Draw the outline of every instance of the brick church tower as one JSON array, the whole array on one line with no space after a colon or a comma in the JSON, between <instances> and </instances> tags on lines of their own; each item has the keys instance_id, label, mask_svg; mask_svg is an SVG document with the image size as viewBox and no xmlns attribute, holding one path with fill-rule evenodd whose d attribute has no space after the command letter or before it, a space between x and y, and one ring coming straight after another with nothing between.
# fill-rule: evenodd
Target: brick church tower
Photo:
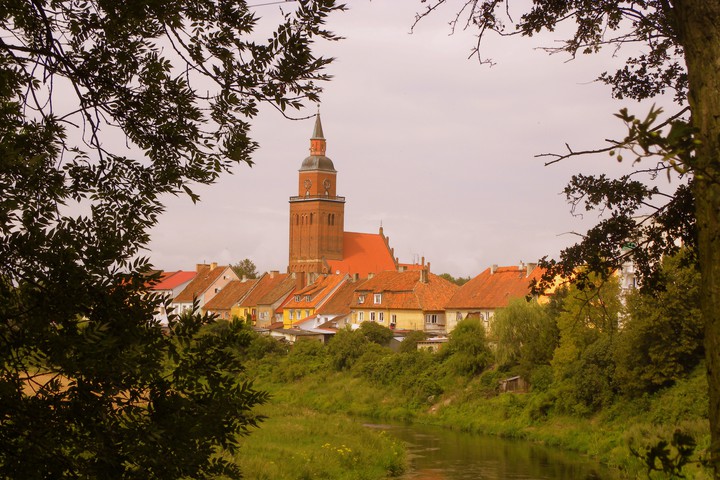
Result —
<instances>
[{"instance_id":1,"label":"brick church tower","mask_svg":"<svg viewBox=\"0 0 720 480\"><path fill-rule=\"evenodd\" d=\"M326 260L343 260L344 210L345 198L336 195L336 179L337 173L331 160L326 155L326 141L324 137L319 112L316 118L313 134L310 140L310 156L305 158L299 171L298 186L298 195L290 197L289 260L289 272L305 273L299 277L307 277L311 274L328 273Z\"/></svg>"}]
</instances>

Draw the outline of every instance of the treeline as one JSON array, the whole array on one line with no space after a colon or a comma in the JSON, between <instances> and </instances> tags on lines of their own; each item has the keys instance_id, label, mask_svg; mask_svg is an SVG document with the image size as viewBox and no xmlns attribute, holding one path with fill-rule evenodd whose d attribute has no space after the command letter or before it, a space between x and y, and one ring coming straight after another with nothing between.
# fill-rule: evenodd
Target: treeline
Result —
<instances>
[{"instance_id":1,"label":"treeline","mask_svg":"<svg viewBox=\"0 0 720 480\"><path fill-rule=\"evenodd\" d=\"M398 345L394 344L392 331L376 323L365 322L356 330L341 330L326 344L301 340L291 347L267 336L254 335L245 352L248 368L263 386L280 393L294 388L317 389L304 400L316 408L399 419L443 423L458 427L528 437L527 427L537 428L561 417L616 425L618 438L610 443L628 442L629 423L642 423L645 428L656 428L653 435L637 430L636 437L647 437L642 444L622 446L627 457L630 446L649 468L670 468L663 461L682 467L697 444L706 443L707 393L702 372L703 352L702 337L703 329L699 308L699 276L693 263L682 254L665 260L656 287L652 292L633 291L621 297L618 281L609 280L561 290L545 304L519 299L495 314L488 333L480 320L470 318L460 321L438 353L417 349L417 342L424 339L423 332L412 332ZM529 394L507 396L500 394L500 381L517 375L529 383ZM325 391L330 384L356 390L351 403ZM363 397L363 389L383 392L381 405L358 406L360 397L377 404L377 393ZM681 437L663 438L677 429ZM661 441L667 441L667 448L655 448Z\"/></svg>"}]
</instances>

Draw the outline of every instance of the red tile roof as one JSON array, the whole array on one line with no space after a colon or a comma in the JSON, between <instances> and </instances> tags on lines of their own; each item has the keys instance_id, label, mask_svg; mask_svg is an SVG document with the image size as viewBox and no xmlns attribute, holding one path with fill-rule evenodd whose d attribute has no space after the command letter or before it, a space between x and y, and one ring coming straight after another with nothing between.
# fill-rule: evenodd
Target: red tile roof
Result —
<instances>
[{"instance_id":1,"label":"red tile roof","mask_svg":"<svg viewBox=\"0 0 720 480\"><path fill-rule=\"evenodd\" d=\"M428 283L421 282L422 271L407 271L403 272L387 271L379 273L356 288L352 304L353 308L362 308L403 309L429 311L440 311L444 309L446 303L460 287L438 276L428 272ZM374 293L382 294L380 305L374 303ZM364 303L359 302L360 296L364 294Z\"/></svg>"},{"instance_id":2,"label":"red tile roof","mask_svg":"<svg viewBox=\"0 0 720 480\"><path fill-rule=\"evenodd\" d=\"M351 232L344 232L343 255L343 260L327 260L331 273L339 273L357 274L361 277L365 277L370 273L376 273L396 269L395 261L383 235Z\"/></svg>"},{"instance_id":3,"label":"red tile roof","mask_svg":"<svg viewBox=\"0 0 720 480\"><path fill-rule=\"evenodd\" d=\"M196 273L195 271L174 271L172 272L164 272L162 273L159 281L150 288L153 290L171 290L191 280L195 277Z\"/></svg>"},{"instance_id":4,"label":"red tile roof","mask_svg":"<svg viewBox=\"0 0 720 480\"><path fill-rule=\"evenodd\" d=\"M224 287L210 300L205 304L204 309L207 311L212 311L229 310L247 294L258 281L257 279L249 279L245 281L239 280L234 280L230 282Z\"/></svg>"},{"instance_id":5,"label":"red tile roof","mask_svg":"<svg viewBox=\"0 0 720 480\"><path fill-rule=\"evenodd\" d=\"M544 272L542 268L534 268L528 277L526 268L519 268L519 266L511 266L507 267L499 267L493 272L490 267L463 285L447 303L447 308L467 309L472 308L492 309L506 307L510 299L526 297L530 292L530 282L534 279L539 279Z\"/></svg>"},{"instance_id":6,"label":"red tile roof","mask_svg":"<svg viewBox=\"0 0 720 480\"><path fill-rule=\"evenodd\" d=\"M195 297L198 297L206 291L229 267L227 266L218 266L213 269L208 266L202 266L199 270L194 278L173 301L176 303L191 303Z\"/></svg>"},{"instance_id":7,"label":"red tile roof","mask_svg":"<svg viewBox=\"0 0 720 480\"><path fill-rule=\"evenodd\" d=\"M260 278L256 286L249 295L240 302L238 306L245 307L256 307L260 305L272 304L283 295L292 289L294 281L288 282L289 274L271 273L265 273Z\"/></svg>"},{"instance_id":8,"label":"red tile roof","mask_svg":"<svg viewBox=\"0 0 720 480\"><path fill-rule=\"evenodd\" d=\"M298 309L319 308L332 292L348 279L347 275L331 275L321 276L313 283L299 291L293 292L288 301L283 305L283 309L288 308ZM299 300L295 299L299 296Z\"/></svg>"},{"instance_id":9,"label":"red tile roof","mask_svg":"<svg viewBox=\"0 0 720 480\"><path fill-rule=\"evenodd\" d=\"M341 285L327 302L317 309L317 313L327 315L343 315L351 313L351 306L355 290L355 289L363 283L354 283L349 281Z\"/></svg>"}]
</instances>

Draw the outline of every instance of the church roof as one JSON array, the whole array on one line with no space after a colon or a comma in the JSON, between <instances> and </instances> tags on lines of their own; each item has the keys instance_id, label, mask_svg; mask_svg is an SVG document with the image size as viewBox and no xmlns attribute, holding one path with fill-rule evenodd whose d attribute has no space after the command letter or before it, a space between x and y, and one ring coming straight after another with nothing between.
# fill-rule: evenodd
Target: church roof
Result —
<instances>
[{"instance_id":1,"label":"church roof","mask_svg":"<svg viewBox=\"0 0 720 480\"><path fill-rule=\"evenodd\" d=\"M333 163L331 159L325 156L325 141L319 112L316 116L315 124L312 137L311 138L311 155L304 159L300 171L316 170L327 171L335 173L336 171Z\"/></svg>"},{"instance_id":2,"label":"church roof","mask_svg":"<svg viewBox=\"0 0 720 480\"><path fill-rule=\"evenodd\" d=\"M395 261L387 244L384 237L380 234L374 234L350 232L344 232L343 241L343 260L327 260L331 273L341 272L339 273L357 274L362 278L367 277L369 273L376 273L396 269Z\"/></svg>"},{"instance_id":3,"label":"church roof","mask_svg":"<svg viewBox=\"0 0 720 480\"><path fill-rule=\"evenodd\" d=\"M305 158L299 171L316 170L321 170L325 171L336 172L332 160L325 156L316 155L312 155Z\"/></svg>"}]
</instances>

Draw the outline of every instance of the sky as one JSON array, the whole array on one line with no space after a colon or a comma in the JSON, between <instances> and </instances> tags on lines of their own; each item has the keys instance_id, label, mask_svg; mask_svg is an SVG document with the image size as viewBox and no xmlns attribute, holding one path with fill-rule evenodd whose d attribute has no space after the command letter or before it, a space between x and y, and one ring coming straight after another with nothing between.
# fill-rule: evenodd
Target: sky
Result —
<instances>
[{"instance_id":1,"label":"sky","mask_svg":"<svg viewBox=\"0 0 720 480\"><path fill-rule=\"evenodd\" d=\"M411 263L425 257L434 273L473 277L493 264L508 265L535 261L544 256L557 257L561 249L578 241L577 235L599 220L597 212L574 217L561 191L574 173L610 173L616 175L630 167L604 155L581 157L548 166L536 154L564 152L566 142L576 151L604 146L606 138L623 138L623 124L612 115L625 106L638 115L645 115L652 104L612 100L609 87L593 80L621 62L611 51L571 59L563 54L548 55L541 47L556 46L563 31L531 38L487 38L482 51L495 65L483 65L468 56L475 42L474 31L449 32L452 8L441 9L410 32L415 15L423 6L416 0L348 0L349 11L330 16L328 28L346 39L317 45L317 53L337 58L327 69L334 79L324 85L320 110L328 153L337 171L337 194L345 197L345 231L377 233L381 224L400 262ZM199 262L233 263L249 257L261 272L288 269L289 197L297 194L297 172L308 153L314 119L290 121L271 108L264 108L252 124L251 136L260 143L252 166L239 165L212 186L196 188L202 200L194 205L187 196L166 198L166 211L153 231L148 253L156 268L192 270ZM272 18L278 11L277 4L255 7L258 14ZM298 118L315 114L316 104L296 114ZM654 103L671 105L668 98Z\"/></svg>"}]
</instances>

